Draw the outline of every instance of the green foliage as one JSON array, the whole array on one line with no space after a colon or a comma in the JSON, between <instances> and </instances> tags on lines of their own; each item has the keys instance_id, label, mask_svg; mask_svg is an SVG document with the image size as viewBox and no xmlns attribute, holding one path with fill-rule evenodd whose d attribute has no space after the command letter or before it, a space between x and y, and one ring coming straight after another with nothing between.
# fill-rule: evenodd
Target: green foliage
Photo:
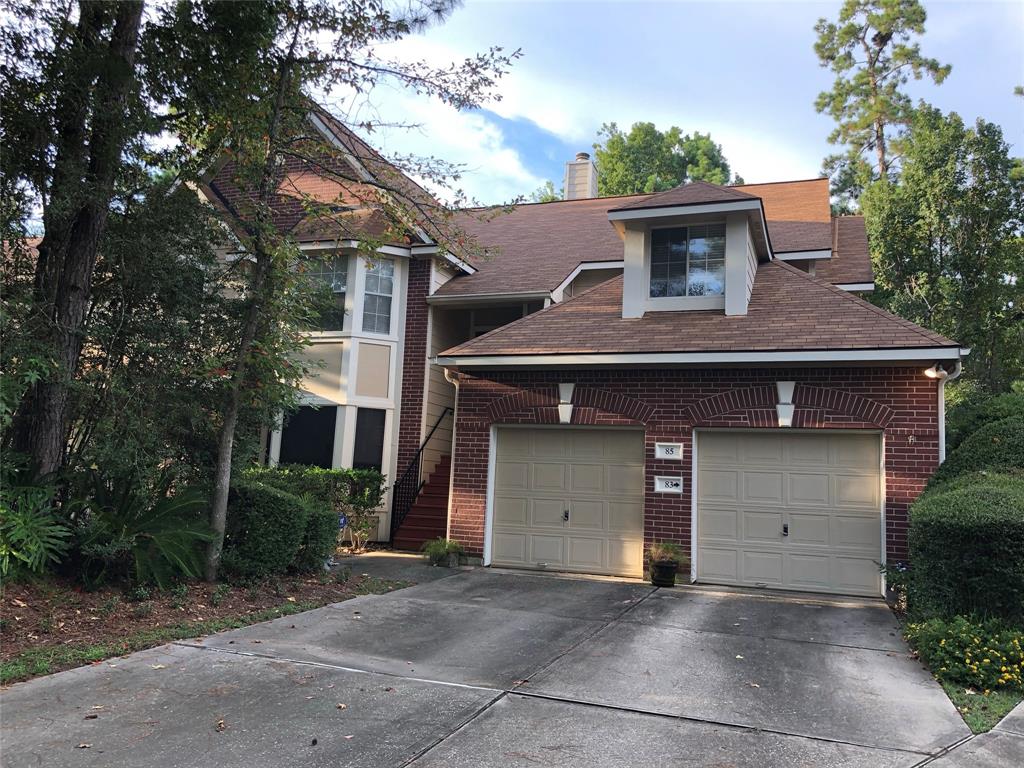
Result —
<instances>
[{"instance_id":1,"label":"green foliage","mask_svg":"<svg viewBox=\"0 0 1024 768\"><path fill-rule=\"evenodd\" d=\"M461 557L463 550L462 545L457 541L448 539L444 537L438 537L438 538L427 541L422 545L421 550L431 565L447 565L449 556L456 556Z\"/></svg>"},{"instance_id":2,"label":"green foliage","mask_svg":"<svg viewBox=\"0 0 1024 768\"><path fill-rule=\"evenodd\" d=\"M338 514L331 508L312 503L308 496L303 498L310 510L305 532L294 565L297 570L302 571L323 570L326 562L336 550L339 531L338 525L339 521Z\"/></svg>"},{"instance_id":3,"label":"green foliage","mask_svg":"<svg viewBox=\"0 0 1024 768\"><path fill-rule=\"evenodd\" d=\"M599 132L599 141L594 146L598 177L599 194L603 196L622 195L663 191L689 181L704 181L716 184L728 184L730 180L730 168L720 146L713 141L709 134L694 133L684 135L680 128L674 126L664 132L658 130L652 122L637 122L626 134L614 123L604 124ZM743 182L736 176L736 183Z\"/></svg>"},{"instance_id":4,"label":"green foliage","mask_svg":"<svg viewBox=\"0 0 1024 768\"><path fill-rule=\"evenodd\" d=\"M893 130L905 126L913 112L913 104L902 88L912 75L917 81L926 76L940 84L949 73L950 67L922 55L919 43L911 41L923 33L926 13L918 0L844 0L836 23L821 17L814 28L818 36L814 48L821 65L836 74L831 90L820 93L815 104L818 113L828 113L838 125L829 137L830 143L848 146L848 154L827 159L826 166L838 172L837 180L841 182L836 191L843 197L856 197L862 184L872 177L864 155L868 152L875 152L875 178L887 178L891 159L890 144Z\"/></svg>"},{"instance_id":5,"label":"green foliage","mask_svg":"<svg viewBox=\"0 0 1024 768\"><path fill-rule=\"evenodd\" d=\"M557 201L563 199L563 190L556 190L554 184L551 180L547 180L543 185L530 194L529 198L530 202L537 203L541 203Z\"/></svg>"},{"instance_id":6,"label":"green foliage","mask_svg":"<svg viewBox=\"0 0 1024 768\"><path fill-rule=\"evenodd\" d=\"M946 618L958 615L997 618L1020 623L1024 621L1024 527L1024 476L977 475L971 482L965 477L950 486L933 489L920 497L911 508L909 538L911 569L908 581L908 610L912 616ZM958 450L966 448L970 437Z\"/></svg>"},{"instance_id":7,"label":"green foliage","mask_svg":"<svg viewBox=\"0 0 1024 768\"><path fill-rule=\"evenodd\" d=\"M979 120L974 127L967 127L956 114L944 115L938 110L923 107L916 111L902 146L901 174L898 180L883 179L868 187L861 199L871 246L876 288L870 299L888 310L972 348L972 354L964 360L965 378L976 383L980 389L995 392L1007 390L1011 381L1024 377L1024 262L1024 185L1010 178L1013 164L999 126Z\"/></svg>"},{"instance_id":8,"label":"green foliage","mask_svg":"<svg viewBox=\"0 0 1024 768\"><path fill-rule=\"evenodd\" d=\"M688 561L681 546L675 542L663 541L653 541L648 549L648 555L651 562L675 562L681 564Z\"/></svg>"},{"instance_id":9,"label":"green foliage","mask_svg":"<svg viewBox=\"0 0 1024 768\"><path fill-rule=\"evenodd\" d=\"M208 502L206 495L196 488L184 488L172 494L168 480L151 489L130 479L104 479L95 473L91 477L91 493L81 500L83 511L76 516L80 521L77 533L79 554L81 558L80 575L89 587L115 580L130 579L140 586L150 583L166 588L177 578L193 578L200 575L200 545L210 540L211 533L203 518Z\"/></svg>"},{"instance_id":10,"label":"green foliage","mask_svg":"<svg viewBox=\"0 0 1024 768\"><path fill-rule=\"evenodd\" d=\"M965 473L984 470L994 472L1018 470L1024 470L1024 415L1015 415L1007 418L985 424L962 440L955 450L949 453L946 459L930 480L930 488L938 488L948 481Z\"/></svg>"},{"instance_id":11,"label":"green foliage","mask_svg":"<svg viewBox=\"0 0 1024 768\"><path fill-rule=\"evenodd\" d=\"M224 568L232 577L261 578L284 572L295 563L306 532L310 509L299 497L266 484L246 478L238 481L232 486L229 504L223 561Z\"/></svg>"},{"instance_id":12,"label":"green foliage","mask_svg":"<svg viewBox=\"0 0 1024 768\"><path fill-rule=\"evenodd\" d=\"M997 620L975 621L959 616L947 620L936 618L919 623L909 623L906 628L906 637L923 661L940 681L968 687L980 692L1002 689L1024 692L1024 630L1008 627Z\"/></svg>"},{"instance_id":13,"label":"green foliage","mask_svg":"<svg viewBox=\"0 0 1024 768\"><path fill-rule=\"evenodd\" d=\"M1024 393L1007 392L992 396L985 393L979 393L971 395L951 406L947 402L946 431L946 439L947 451L954 451L965 438L989 423L1013 417L1024 418Z\"/></svg>"},{"instance_id":14,"label":"green foliage","mask_svg":"<svg viewBox=\"0 0 1024 768\"><path fill-rule=\"evenodd\" d=\"M0 490L0 576L6 578L20 570L38 574L60 563L70 546L71 531L66 521L55 514L52 507L54 491L52 487L10 485L11 477L4 477Z\"/></svg>"}]
</instances>

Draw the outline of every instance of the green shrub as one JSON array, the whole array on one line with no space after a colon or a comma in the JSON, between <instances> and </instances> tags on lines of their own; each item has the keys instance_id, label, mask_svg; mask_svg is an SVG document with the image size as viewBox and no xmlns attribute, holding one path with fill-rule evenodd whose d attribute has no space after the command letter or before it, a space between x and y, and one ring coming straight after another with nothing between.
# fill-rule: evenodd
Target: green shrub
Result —
<instances>
[{"instance_id":1,"label":"green shrub","mask_svg":"<svg viewBox=\"0 0 1024 768\"><path fill-rule=\"evenodd\" d=\"M339 530L338 525L339 521L337 513L329 507L319 506L309 501L307 496L303 498L310 511L303 538L293 566L300 571L310 571L322 569L328 559L336 550Z\"/></svg>"},{"instance_id":2,"label":"green shrub","mask_svg":"<svg viewBox=\"0 0 1024 768\"><path fill-rule=\"evenodd\" d=\"M991 396L972 396L949 408L947 412L947 423L946 428L947 450L952 451L966 438L988 423L1014 417L1024 417L1024 393L1009 392Z\"/></svg>"},{"instance_id":3,"label":"green shrub","mask_svg":"<svg viewBox=\"0 0 1024 768\"><path fill-rule=\"evenodd\" d=\"M37 574L60 563L70 546L71 530L66 521L58 517L52 510L53 487L7 485L6 478L0 490L0 577L6 578L21 570Z\"/></svg>"},{"instance_id":4,"label":"green shrub","mask_svg":"<svg viewBox=\"0 0 1024 768\"><path fill-rule=\"evenodd\" d=\"M276 467L250 468L244 476L304 498L308 498L317 504L327 504L332 508L337 518L344 514L354 549L361 549L376 527L377 520L375 512L381 506L385 490L385 476L374 470L340 469L326 469L301 465L284 465Z\"/></svg>"},{"instance_id":5,"label":"green shrub","mask_svg":"<svg viewBox=\"0 0 1024 768\"><path fill-rule=\"evenodd\" d=\"M921 497L911 508L909 538L911 569L908 581L908 609L912 615L922 617L947 617L962 615L1024 621L1024 513L1024 479L1011 475L977 475L974 482L963 476L947 488L938 488Z\"/></svg>"},{"instance_id":6,"label":"green shrub","mask_svg":"<svg viewBox=\"0 0 1024 768\"><path fill-rule=\"evenodd\" d=\"M222 564L225 572L231 577L258 578L284 572L295 562L305 535L310 509L299 497L262 483L245 478L233 484L230 494Z\"/></svg>"},{"instance_id":7,"label":"green shrub","mask_svg":"<svg viewBox=\"0 0 1024 768\"><path fill-rule=\"evenodd\" d=\"M929 484L929 488L935 488L964 473L981 470L998 471L1024 469L1024 416L1013 416L1008 418L986 424L965 438L954 451L948 454L945 462L941 465Z\"/></svg>"},{"instance_id":8,"label":"green shrub","mask_svg":"<svg viewBox=\"0 0 1024 768\"><path fill-rule=\"evenodd\" d=\"M947 621L936 618L920 623L909 623L906 628L906 637L921 659L939 680L979 691L1002 689L1024 690L1024 631L1007 627L999 622L993 620L977 622L959 616Z\"/></svg>"},{"instance_id":9,"label":"green shrub","mask_svg":"<svg viewBox=\"0 0 1024 768\"><path fill-rule=\"evenodd\" d=\"M91 494L78 503L82 506L77 534L80 562L78 574L88 586L93 587L112 580L132 579L137 583L155 583L163 588L179 577L193 578L201 575L201 545L213 536L203 517L208 505L207 496L195 489L183 489L171 495L169 478L162 479L153 490L130 479L105 479L95 473L89 477Z\"/></svg>"},{"instance_id":10,"label":"green shrub","mask_svg":"<svg viewBox=\"0 0 1024 768\"><path fill-rule=\"evenodd\" d=\"M424 542L421 549L431 565L446 565L450 555L462 556L463 550L463 546L457 541L448 539L444 537L438 537L438 538Z\"/></svg>"},{"instance_id":11,"label":"green shrub","mask_svg":"<svg viewBox=\"0 0 1024 768\"><path fill-rule=\"evenodd\" d=\"M684 556L684 551L680 545L676 543L668 541L655 541L648 547L648 555L651 562L675 562L681 564L689 559Z\"/></svg>"}]
</instances>

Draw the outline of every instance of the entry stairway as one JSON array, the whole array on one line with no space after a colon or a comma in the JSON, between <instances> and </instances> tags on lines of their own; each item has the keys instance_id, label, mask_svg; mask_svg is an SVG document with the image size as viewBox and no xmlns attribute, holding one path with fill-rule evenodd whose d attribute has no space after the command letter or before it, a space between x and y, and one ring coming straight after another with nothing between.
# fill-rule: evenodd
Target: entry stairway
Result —
<instances>
[{"instance_id":1,"label":"entry stairway","mask_svg":"<svg viewBox=\"0 0 1024 768\"><path fill-rule=\"evenodd\" d=\"M419 551L425 541L439 537L444 537L446 533L451 469L451 456L443 456L421 489L409 512L395 533L392 544L395 550Z\"/></svg>"}]
</instances>

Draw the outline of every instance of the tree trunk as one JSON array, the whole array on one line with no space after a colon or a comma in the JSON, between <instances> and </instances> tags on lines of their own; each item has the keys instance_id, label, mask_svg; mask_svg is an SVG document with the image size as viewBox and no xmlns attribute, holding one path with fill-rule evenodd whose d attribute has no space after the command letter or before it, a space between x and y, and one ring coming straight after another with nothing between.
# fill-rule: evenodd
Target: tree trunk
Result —
<instances>
[{"instance_id":1,"label":"tree trunk","mask_svg":"<svg viewBox=\"0 0 1024 768\"><path fill-rule=\"evenodd\" d=\"M116 18L100 73L94 85L82 84L83 72L74 72L58 105L57 154L50 197L36 268L34 312L43 323L40 333L51 350L54 367L50 375L29 388L20 404L14 423L13 449L27 454L37 475L48 475L61 468L66 450L69 391L78 364L82 343L81 330L89 306L92 280L99 243L106 225L111 197L126 138L125 104L134 82L134 64L143 9L141 0L112 5L83 1L77 31L79 45L86 54L96 46L107 11L116 7ZM95 93L91 107L85 93Z\"/></svg>"}]
</instances>

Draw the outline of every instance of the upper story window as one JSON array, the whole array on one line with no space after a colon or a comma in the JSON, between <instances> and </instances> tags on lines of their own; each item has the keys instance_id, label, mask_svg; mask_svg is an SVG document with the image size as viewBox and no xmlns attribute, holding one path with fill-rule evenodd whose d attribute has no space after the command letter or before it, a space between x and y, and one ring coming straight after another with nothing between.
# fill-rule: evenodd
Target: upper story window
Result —
<instances>
[{"instance_id":1,"label":"upper story window","mask_svg":"<svg viewBox=\"0 0 1024 768\"><path fill-rule=\"evenodd\" d=\"M365 282L362 331L389 335L391 326L391 313L394 282L394 262L389 259L378 258L367 264Z\"/></svg>"},{"instance_id":2,"label":"upper story window","mask_svg":"<svg viewBox=\"0 0 1024 768\"><path fill-rule=\"evenodd\" d=\"M347 288L348 268L348 258L344 256L339 256L332 259L318 259L310 262L308 273L311 278L318 280L326 285L333 295L334 300L332 306L322 309L318 326L320 330L329 331L338 331L343 330L345 311L345 301Z\"/></svg>"},{"instance_id":3,"label":"upper story window","mask_svg":"<svg viewBox=\"0 0 1024 768\"><path fill-rule=\"evenodd\" d=\"M725 224L710 224L693 226L655 229L651 233L650 298L722 296L725 289Z\"/></svg>"}]
</instances>

